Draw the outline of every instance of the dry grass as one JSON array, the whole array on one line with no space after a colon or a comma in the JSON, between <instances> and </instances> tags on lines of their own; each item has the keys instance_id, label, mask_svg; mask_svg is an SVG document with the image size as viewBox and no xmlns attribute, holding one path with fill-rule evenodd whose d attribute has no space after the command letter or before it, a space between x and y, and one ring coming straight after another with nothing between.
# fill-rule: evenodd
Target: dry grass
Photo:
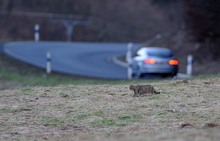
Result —
<instances>
[{"instance_id":1,"label":"dry grass","mask_svg":"<svg viewBox=\"0 0 220 141\"><path fill-rule=\"evenodd\" d=\"M207 79L198 79L185 81L179 80L168 80L150 83L162 94L145 97L132 97L133 93L128 88L130 84L108 85L65 85L46 87L23 87L12 90L4 90L0 91L0 140L56 140L93 140L108 141L119 140L123 141L134 140L161 140L166 141L179 140L184 141L191 140L219 140L220 122L220 78L211 78Z\"/></svg>"}]
</instances>

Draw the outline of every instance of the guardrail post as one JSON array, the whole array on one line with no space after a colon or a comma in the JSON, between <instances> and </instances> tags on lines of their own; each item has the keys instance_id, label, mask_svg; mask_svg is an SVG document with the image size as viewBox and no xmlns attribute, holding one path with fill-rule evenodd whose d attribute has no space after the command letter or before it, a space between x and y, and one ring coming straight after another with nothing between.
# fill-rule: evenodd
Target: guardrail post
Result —
<instances>
[{"instance_id":1,"label":"guardrail post","mask_svg":"<svg viewBox=\"0 0 220 141\"><path fill-rule=\"evenodd\" d=\"M39 31L40 27L39 24L36 24L34 29L35 33L35 42L38 42L40 40L40 36Z\"/></svg>"},{"instance_id":2,"label":"guardrail post","mask_svg":"<svg viewBox=\"0 0 220 141\"><path fill-rule=\"evenodd\" d=\"M47 52L46 57L46 73L49 74L51 73L51 53L49 52Z\"/></svg>"},{"instance_id":3,"label":"guardrail post","mask_svg":"<svg viewBox=\"0 0 220 141\"><path fill-rule=\"evenodd\" d=\"M192 55L188 55L187 60L187 74L188 76L192 76L192 70L193 56Z\"/></svg>"},{"instance_id":4,"label":"guardrail post","mask_svg":"<svg viewBox=\"0 0 220 141\"><path fill-rule=\"evenodd\" d=\"M132 48L133 44L132 43L128 43L127 50L126 59L128 66L127 72L128 78L130 81L132 78Z\"/></svg>"}]
</instances>

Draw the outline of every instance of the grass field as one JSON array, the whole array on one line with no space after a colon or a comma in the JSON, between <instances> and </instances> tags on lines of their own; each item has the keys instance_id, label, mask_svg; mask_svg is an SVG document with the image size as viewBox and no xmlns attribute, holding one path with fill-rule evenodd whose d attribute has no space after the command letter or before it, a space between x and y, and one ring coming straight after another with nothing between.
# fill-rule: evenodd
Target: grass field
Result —
<instances>
[{"instance_id":1,"label":"grass field","mask_svg":"<svg viewBox=\"0 0 220 141\"><path fill-rule=\"evenodd\" d=\"M220 77L214 78L203 78L184 81L180 80L166 80L150 82L150 81L133 81L119 82L118 80L116 84L106 82L102 84L90 84L85 80L85 84L81 83L77 84L65 84L49 86L22 86L17 88L0 90L0 140L55 140L102 140L123 140L121 141L133 140L219 140L219 134L220 112L219 108L220 104ZM132 97L133 92L128 89L129 85L134 83L151 84L162 94L142 97Z\"/></svg>"},{"instance_id":2,"label":"grass field","mask_svg":"<svg viewBox=\"0 0 220 141\"><path fill-rule=\"evenodd\" d=\"M23 64L15 63L9 59L1 58L0 81L0 140L54 140L111 141L131 141L135 140L164 141L219 141L220 137L219 133L220 129L220 79L219 75L197 77L197 78L186 80L134 80L130 81L124 80L101 80L67 76L59 74L45 75L43 70L39 70ZM156 95L132 98L133 92L129 90L129 84L150 84L154 86L156 90L161 92L161 95Z\"/></svg>"}]
</instances>

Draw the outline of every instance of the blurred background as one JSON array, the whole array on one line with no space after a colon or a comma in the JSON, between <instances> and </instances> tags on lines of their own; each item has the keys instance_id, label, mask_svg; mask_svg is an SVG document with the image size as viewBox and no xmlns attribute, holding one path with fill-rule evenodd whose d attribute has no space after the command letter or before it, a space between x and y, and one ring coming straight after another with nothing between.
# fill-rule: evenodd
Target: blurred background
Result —
<instances>
[{"instance_id":1,"label":"blurred background","mask_svg":"<svg viewBox=\"0 0 220 141\"><path fill-rule=\"evenodd\" d=\"M146 46L157 46L170 48L180 60L180 72L185 72L187 61L187 55L192 54L194 58L193 67L193 74L219 73L220 69L219 63L220 53L219 45L220 43L220 1L215 0L208 2L205 0L189 0L187 1L173 0L90 0L0 0L0 41L26 41L34 39L34 25L39 23L40 27L41 41L53 41L108 42L135 42L140 43Z\"/></svg>"}]
</instances>

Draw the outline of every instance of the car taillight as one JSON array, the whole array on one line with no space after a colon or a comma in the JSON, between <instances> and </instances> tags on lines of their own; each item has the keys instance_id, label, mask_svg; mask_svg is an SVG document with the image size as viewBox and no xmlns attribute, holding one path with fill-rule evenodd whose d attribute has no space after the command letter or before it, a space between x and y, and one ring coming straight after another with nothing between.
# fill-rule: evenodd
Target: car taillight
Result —
<instances>
[{"instance_id":1,"label":"car taillight","mask_svg":"<svg viewBox=\"0 0 220 141\"><path fill-rule=\"evenodd\" d=\"M169 64L172 65L178 65L179 64L178 60L169 60Z\"/></svg>"},{"instance_id":2,"label":"car taillight","mask_svg":"<svg viewBox=\"0 0 220 141\"><path fill-rule=\"evenodd\" d=\"M147 64L155 64L155 60L153 59L146 59L143 61Z\"/></svg>"}]
</instances>

